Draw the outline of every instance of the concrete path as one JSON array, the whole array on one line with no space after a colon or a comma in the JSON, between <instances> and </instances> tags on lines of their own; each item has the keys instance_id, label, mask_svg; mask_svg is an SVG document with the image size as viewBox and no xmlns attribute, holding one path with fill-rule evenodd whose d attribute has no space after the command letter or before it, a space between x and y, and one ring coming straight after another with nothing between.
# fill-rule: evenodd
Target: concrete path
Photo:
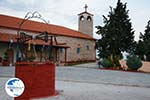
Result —
<instances>
[{"instance_id":1,"label":"concrete path","mask_svg":"<svg viewBox=\"0 0 150 100\"><path fill-rule=\"evenodd\" d=\"M119 86L115 85L99 84L88 83L72 82L67 82L57 81L57 88L64 90L64 93L63 91L62 95L65 99L66 100L150 100L150 88L138 87ZM49 100L51 100L50 98Z\"/></svg>"},{"instance_id":2,"label":"concrete path","mask_svg":"<svg viewBox=\"0 0 150 100\"><path fill-rule=\"evenodd\" d=\"M82 65L83 66L78 66L78 68L72 66L70 67L57 67L56 70L56 89L58 90L62 90L61 94L52 98L51 97L47 98L37 99L35 100L53 100L51 99L58 100L150 100L150 79L149 81L150 74L144 73L137 73L117 71L112 71L87 68L86 68Z\"/></svg>"},{"instance_id":3,"label":"concrete path","mask_svg":"<svg viewBox=\"0 0 150 100\"><path fill-rule=\"evenodd\" d=\"M56 80L68 81L87 82L89 83L104 84L121 85L130 86L145 87L149 87L150 89L150 82L149 77L150 79L150 74L146 73L127 72L119 71L104 70L100 69L83 68L69 67L57 67L56 74Z\"/></svg>"},{"instance_id":4,"label":"concrete path","mask_svg":"<svg viewBox=\"0 0 150 100\"><path fill-rule=\"evenodd\" d=\"M150 74L146 73L137 73L117 71L100 70L95 68L94 69L90 68L83 68L78 67L78 68L72 66L68 67L64 66L66 67L57 67L56 70L56 90L57 90L61 91L60 95L59 95L52 97L48 97L37 99L31 99L34 100L150 100ZM4 89L4 85L6 81L9 77L13 77L13 72L14 68L9 68L11 69L2 69L6 71L4 72L3 70L3 76L0 72L0 90L1 94L0 96L0 100L13 100L13 98L11 98L5 93ZM0 68L1 72L2 70L0 66Z\"/></svg>"},{"instance_id":5,"label":"concrete path","mask_svg":"<svg viewBox=\"0 0 150 100\"><path fill-rule=\"evenodd\" d=\"M140 87L136 87L120 86L114 85L96 84L75 82L67 81L56 81L56 85L58 89L62 89L63 91L60 95L53 97L37 99L33 99L36 100L149 100L150 98L150 94L149 96L150 90L149 88Z\"/></svg>"},{"instance_id":6,"label":"concrete path","mask_svg":"<svg viewBox=\"0 0 150 100\"><path fill-rule=\"evenodd\" d=\"M9 96L8 95L5 90L5 85L6 81L11 77L0 77L0 100L14 100L14 98Z\"/></svg>"},{"instance_id":7,"label":"concrete path","mask_svg":"<svg viewBox=\"0 0 150 100\"><path fill-rule=\"evenodd\" d=\"M0 100L13 100L13 98L7 95L5 91L5 84L9 78L11 78L15 77L15 67L0 67Z\"/></svg>"},{"instance_id":8,"label":"concrete path","mask_svg":"<svg viewBox=\"0 0 150 100\"><path fill-rule=\"evenodd\" d=\"M98 68L98 66L97 62L89 62L91 63L78 64L71 67L75 67L88 68Z\"/></svg>"}]
</instances>

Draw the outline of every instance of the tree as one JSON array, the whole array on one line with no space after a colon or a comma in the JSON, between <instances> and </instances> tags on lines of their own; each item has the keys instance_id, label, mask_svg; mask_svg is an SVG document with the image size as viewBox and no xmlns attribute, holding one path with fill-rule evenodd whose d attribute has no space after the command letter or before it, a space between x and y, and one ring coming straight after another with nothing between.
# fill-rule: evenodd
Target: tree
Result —
<instances>
[{"instance_id":1,"label":"tree","mask_svg":"<svg viewBox=\"0 0 150 100\"><path fill-rule=\"evenodd\" d=\"M136 48L136 54L139 55L142 60L145 60L150 61L150 20L149 20L145 30L144 34L140 33L140 40L139 40L137 45ZM144 59L144 54L146 57L146 59Z\"/></svg>"},{"instance_id":2,"label":"tree","mask_svg":"<svg viewBox=\"0 0 150 100\"><path fill-rule=\"evenodd\" d=\"M129 18L128 14L129 10L126 10L126 4L128 3L123 4L120 0L118 0L116 8L114 8L110 7L110 11L107 17L106 18L103 14L104 22L104 26L96 26L96 27L98 31L96 33L101 35L101 39L100 39L96 42L96 46L99 52L99 57L103 58L107 58L111 60L113 63L113 67L120 67L119 59L120 59L122 54L120 53L125 51L130 53L132 52L134 48L133 48L135 43L134 40L134 32L132 28L132 25Z\"/></svg>"},{"instance_id":3,"label":"tree","mask_svg":"<svg viewBox=\"0 0 150 100\"><path fill-rule=\"evenodd\" d=\"M135 54L138 55L141 60L145 60L144 56L145 54L146 49L145 44L142 40L139 40L137 44L136 43L136 47Z\"/></svg>"}]
</instances>

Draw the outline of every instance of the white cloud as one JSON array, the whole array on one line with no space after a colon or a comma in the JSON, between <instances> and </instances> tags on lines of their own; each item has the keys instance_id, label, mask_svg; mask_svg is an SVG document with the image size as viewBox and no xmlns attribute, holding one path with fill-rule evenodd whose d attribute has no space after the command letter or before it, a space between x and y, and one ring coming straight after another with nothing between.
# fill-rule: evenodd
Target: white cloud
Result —
<instances>
[{"instance_id":1,"label":"white cloud","mask_svg":"<svg viewBox=\"0 0 150 100\"><path fill-rule=\"evenodd\" d=\"M73 0L75 1L69 0L42 0L44 1L38 0L1 0L0 5L0 14L5 14L9 15L23 18L27 12L32 11L30 12L37 11L42 14L45 19L50 21L51 24L56 24L71 28L77 30L78 20L77 22L78 17L77 14L83 11L84 11L84 6L86 3L89 7L88 6L88 11L93 14L94 14L94 27L98 25L103 25L103 20L102 15L107 15L109 11L110 11L109 6L115 7L117 2L117 0ZM150 3L150 1L146 0L122 0L124 4L126 1L127 3L127 9L129 9L129 15L133 24L133 27L136 33L136 39L138 38L139 32L143 32L147 23L147 22L150 18L150 14L148 10L150 9L149 5ZM94 37L98 37L98 36L94 34ZM94 31L96 30L95 28Z\"/></svg>"},{"instance_id":2,"label":"white cloud","mask_svg":"<svg viewBox=\"0 0 150 100\"><path fill-rule=\"evenodd\" d=\"M19 17L22 18L24 17L24 12L17 11L10 8L2 7L0 7L1 11L0 9L0 14L6 15Z\"/></svg>"}]
</instances>

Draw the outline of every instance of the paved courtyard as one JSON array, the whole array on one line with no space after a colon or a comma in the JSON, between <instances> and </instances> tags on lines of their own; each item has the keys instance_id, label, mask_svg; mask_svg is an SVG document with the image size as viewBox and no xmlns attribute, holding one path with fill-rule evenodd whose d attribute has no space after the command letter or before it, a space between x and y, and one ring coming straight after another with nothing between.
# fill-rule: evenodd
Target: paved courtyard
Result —
<instances>
[{"instance_id":1,"label":"paved courtyard","mask_svg":"<svg viewBox=\"0 0 150 100\"><path fill-rule=\"evenodd\" d=\"M66 100L150 100L150 79L149 81L150 74L140 73L125 72L115 71L102 70L85 68L73 68L69 67L64 69L63 67L58 67L56 73L57 71L56 77L57 81L56 84L56 88L62 90L63 90L62 95L65 99Z\"/></svg>"},{"instance_id":2,"label":"paved courtyard","mask_svg":"<svg viewBox=\"0 0 150 100\"><path fill-rule=\"evenodd\" d=\"M60 91L60 94L56 96L52 97L42 98L33 100L150 100L150 74L148 73L138 73L132 72L114 71L102 70L95 68L90 68L90 65L91 64L85 66L89 66L88 68L83 68L82 66L78 66L72 67L74 66L66 67L67 66L63 67L64 66L58 67L56 69L56 90ZM8 78L13 77L14 71L13 73L14 67L8 69L0 67L0 91L1 92L0 96L0 100L14 100L5 93L4 89L4 85ZM5 72L1 72L3 70L5 70Z\"/></svg>"}]
</instances>

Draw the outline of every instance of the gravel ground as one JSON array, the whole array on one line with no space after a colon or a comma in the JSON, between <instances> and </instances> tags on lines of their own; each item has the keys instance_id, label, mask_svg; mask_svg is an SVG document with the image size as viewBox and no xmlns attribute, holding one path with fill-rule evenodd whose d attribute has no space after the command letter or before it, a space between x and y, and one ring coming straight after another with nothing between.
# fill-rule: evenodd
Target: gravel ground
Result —
<instances>
[{"instance_id":1,"label":"gravel ground","mask_svg":"<svg viewBox=\"0 0 150 100\"><path fill-rule=\"evenodd\" d=\"M144 87L149 87L150 89L150 75L149 73L145 73L129 72L118 71L102 70L98 69L84 68L67 67L66 68L62 67L57 67L56 72L56 80L71 81L87 82L92 83L106 84L119 85L131 86Z\"/></svg>"},{"instance_id":2,"label":"gravel ground","mask_svg":"<svg viewBox=\"0 0 150 100\"><path fill-rule=\"evenodd\" d=\"M57 81L56 84L57 84L57 88L64 90L64 93L63 91L62 95L65 99L66 100L150 100L150 88L136 87L121 86L100 84L87 83L73 82L67 82Z\"/></svg>"},{"instance_id":3,"label":"gravel ground","mask_svg":"<svg viewBox=\"0 0 150 100\"><path fill-rule=\"evenodd\" d=\"M146 73L142 73L115 71L102 70L89 68L83 68L77 67L79 68L71 67L62 67L62 66L56 68L56 90L57 90L61 91L59 95L52 97L43 98L37 99L32 99L35 100L150 100L150 74ZM14 68L7 69L3 68L0 67L0 100L13 100L13 98L11 98L5 93L4 89L4 85L8 78L13 77L14 72Z\"/></svg>"},{"instance_id":4,"label":"gravel ground","mask_svg":"<svg viewBox=\"0 0 150 100\"><path fill-rule=\"evenodd\" d=\"M33 99L36 100L150 100L150 88L138 87L119 86L115 85L97 84L89 83L85 83L66 81L56 81L56 85L57 89L59 89L63 90L60 95L53 97L37 99Z\"/></svg>"},{"instance_id":5,"label":"gravel ground","mask_svg":"<svg viewBox=\"0 0 150 100\"><path fill-rule=\"evenodd\" d=\"M5 91L5 85L6 81L11 77L0 77L0 100L13 100L15 99L7 95L7 93Z\"/></svg>"},{"instance_id":6,"label":"gravel ground","mask_svg":"<svg viewBox=\"0 0 150 100\"><path fill-rule=\"evenodd\" d=\"M13 100L13 98L7 95L5 91L5 85L6 81L10 78L13 78L15 75L15 67L0 67L0 100Z\"/></svg>"}]
</instances>

